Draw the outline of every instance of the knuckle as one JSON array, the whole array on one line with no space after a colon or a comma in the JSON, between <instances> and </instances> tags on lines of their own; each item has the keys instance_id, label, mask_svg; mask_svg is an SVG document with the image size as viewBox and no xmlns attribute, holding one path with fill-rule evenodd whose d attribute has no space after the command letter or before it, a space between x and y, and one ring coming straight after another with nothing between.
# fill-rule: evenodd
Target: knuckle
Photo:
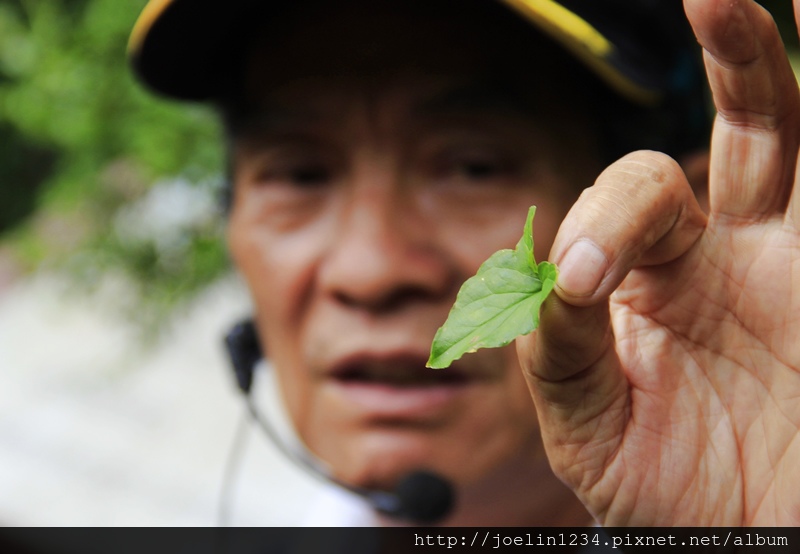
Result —
<instances>
[{"instance_id":1,"label":"knuckle","mask_svg":"<svg viewBox=\"0 0 800 554\"><path fill-rule=\"evenodd\" d=\"M682 206L692 190L678 162L668 155L653 151L636 151L625 156L607 168L598 178L594 186L583 192L569 221L570 235L573 241L583 237L590 237L606 254L615 266L619 263L626 267L634 263L670 229L683 211Z\"/></svg>"},{"instance_id":2,"label":"knuckle","mask_svg":"<svg viewBox=\"0 0 800 554\"><path fill-rule=\"evenodd\" d=\"M638 151L626 155L617 162L617 167L612 166L608 169L614 168L614 172L610 175L617 181L629 186L634 185L639 191L643 185L652 186L667 186L675 182L677 177L683 174L677 161L668 155L660 152L652 151Z\"/></svg>"}]
</instances>

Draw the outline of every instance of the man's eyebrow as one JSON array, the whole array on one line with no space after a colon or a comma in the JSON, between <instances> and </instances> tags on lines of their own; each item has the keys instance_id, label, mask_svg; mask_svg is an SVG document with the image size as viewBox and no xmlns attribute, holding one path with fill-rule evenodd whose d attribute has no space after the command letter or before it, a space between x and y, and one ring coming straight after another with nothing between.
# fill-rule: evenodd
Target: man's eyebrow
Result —
<instances>
[{"instance_id":1,"label":"man's eyebrow","mask_svg":"<svg viewBox=\"0 0 800 554\"><path fill-rule=\"evenodd\" d=\"M269 134L275 132L304 125L311 125L320 120L319 114L310 111L293 109L279 104L271 104L237 110L235 114L229 114L229 126L235 135L240 136Z\"/></svg>"},{"instance_id":2,"label":"man's eyebrow","mask_svg":"<svg viewBox=\"0 0 800 554\"><path fill-rule=\"evenodd\" d=\"M538 113L534 99L536 91L528 91L523 96L516 87L509 85L505 86L499 81L490 82L476 81L449 88L422 100L412 108L414 115L429 117L453 115L486 114L532 117ZM241 105L224 112L228 131L236 137L253 137L266 136L284 131L317 124L323 119L320 113L307 109L299 109L277 103L256 105Z\"/></svg>"},{"instance_id":3,"label":"man's eyebrow","mask_svg":"<svg viewBox=\"0 0 800 554\"><path fill-rule=\"evenodd\" d=\"M422 115L444 115L452 113L459 114L463 112L506 113L513 115L522 115L529 116L536 115L536 109L535 104L532 100L534 96L533 92L527 97L521 96L514 86L503 86L499 83L476 82L452 88L430 98L420 104L415 111Z\"/></svg>"}]
</instances>

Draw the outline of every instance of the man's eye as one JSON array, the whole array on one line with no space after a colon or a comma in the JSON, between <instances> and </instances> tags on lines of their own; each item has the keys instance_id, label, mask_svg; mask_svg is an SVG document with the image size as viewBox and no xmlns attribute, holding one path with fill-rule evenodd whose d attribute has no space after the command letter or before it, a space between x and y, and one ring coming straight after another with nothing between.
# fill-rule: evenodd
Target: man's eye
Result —
<instances>
[{"instance_id":1,"label":"man's eye","mask_svg":"<svg viewBox=\"0 0 800 554\"><path fill-rule=\"evenodd\" d=\"M308 187L316 187L328 183L332 178L332 171L326 164L313 162L306 163L302 162L294 163L288 162L286 163L277 163L273 165L269 165L260 172L259 182L266 184L277 184L303 188Z\"/></svg>"},{"instance_id":2,"label":"man's eye","mask_svg":"<svg viewBox=\"0 0 800 554\"><path fill-rule=\"evenodd\" d=\"M471 160L460 162L456 167L458 173L464 177L477 180L486 179L496 176L503 173L505 168L502 164L494 160Z\"/></svg>"},{"instance_id":3,"label":"man's eye","mask_svg":"<svg viewBox=\"0 0 800 554\"><path fill-rule=\"evenodd\" d=\"M490 154L484 155L479 155L454 156L449 162L449 173L455 177L473 182L480 182L495 179L507 175L510 169L509 164L503 157Z\"/></svg>"},{"instance_id":4,"label":"man's eye","mask_svg":"<svg viewBox=\"0 0 800 554\"><path fill-rule=\"evenodd\" d=\"M329 181L331 177L331 173L328 168L322 165L311 164L309 165L301 165L290 168L287 172L287 176L291 182L298 185L309 186L324 184Z\"/></svg>"}]
</instances>

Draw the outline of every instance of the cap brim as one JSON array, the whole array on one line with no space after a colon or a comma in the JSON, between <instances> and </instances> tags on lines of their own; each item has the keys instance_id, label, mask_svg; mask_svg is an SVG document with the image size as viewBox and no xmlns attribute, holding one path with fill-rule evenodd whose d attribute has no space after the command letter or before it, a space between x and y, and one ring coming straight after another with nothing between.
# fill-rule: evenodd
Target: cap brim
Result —
<instances>
[{"instance_id":1,"label":"cap brim","mask_svg":"<svg viewBox=\"0 0 800 554\"><path fill-rule=\"evenodd\" d=\"M156 92L166 96L182 100L205 101L214 97L219 89L237 42L243 38L232 36L232 29L249 8L255 4L254 0L194 0L190 1L172 0L151 0L136 23L128 44L128 53L133 69L143 82Z\"/></svg>"},{"instance_id":2,"label":"cap brim","mask_svg":"<svg viewBox=\"0 0 800 554\"><path fill-rule=\"evenodd\" d=\"M151 0L145 8L135 26L129 41L129 54L133 68L143 82L158 93L181 100L206 101L216 97L226 76L234 51L244 37L233 35L235 24L256 4L256 0ZM553 38L621 95L639 104L655 105L663 95L663 78L658 73L632 61L641 56L638 52L630 52L614 41L614 37L555 0L501 0L507 5L530 22L541 32ZM282 2L275 2L276 9Z\"/></svg>"},{"instance_id":3,"label":"cap brim","mask_svg":"<svg viewBox=\"0 0 800 554\"><path fill-rule=\"evenodd\" d=\"M560 3L550 0L500 0L512 8L533 24L541 31L555 40L623 96L640 104L647 105L656 104L663 95L663 89L661 81L655 73L649 75L639 67L633 67L629 59L628 53L622 44L618 44L611 35Z\"/></svg>"}]
</instances>

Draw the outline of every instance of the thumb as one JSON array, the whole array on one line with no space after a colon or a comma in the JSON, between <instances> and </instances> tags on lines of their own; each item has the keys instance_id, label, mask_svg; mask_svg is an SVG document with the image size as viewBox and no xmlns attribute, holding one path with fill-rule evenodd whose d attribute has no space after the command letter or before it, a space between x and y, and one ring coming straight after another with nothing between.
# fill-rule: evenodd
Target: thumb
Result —
<instances>
[{"instance_id":1,"label":"thumb","mask_svg":"<svg viewBox=\"0 0 800 554\"><path fill-rule=\"evenodd\" d=\"M619 446L628 417L628 382L621 368L615 347L609 319L608 301L582 308L570 304L552 294L542 307L539 331L517 339L517 353L537 411L544 445L554 472L579 494L600 477L610 458Z\"/></svg>"}]
</instances>

